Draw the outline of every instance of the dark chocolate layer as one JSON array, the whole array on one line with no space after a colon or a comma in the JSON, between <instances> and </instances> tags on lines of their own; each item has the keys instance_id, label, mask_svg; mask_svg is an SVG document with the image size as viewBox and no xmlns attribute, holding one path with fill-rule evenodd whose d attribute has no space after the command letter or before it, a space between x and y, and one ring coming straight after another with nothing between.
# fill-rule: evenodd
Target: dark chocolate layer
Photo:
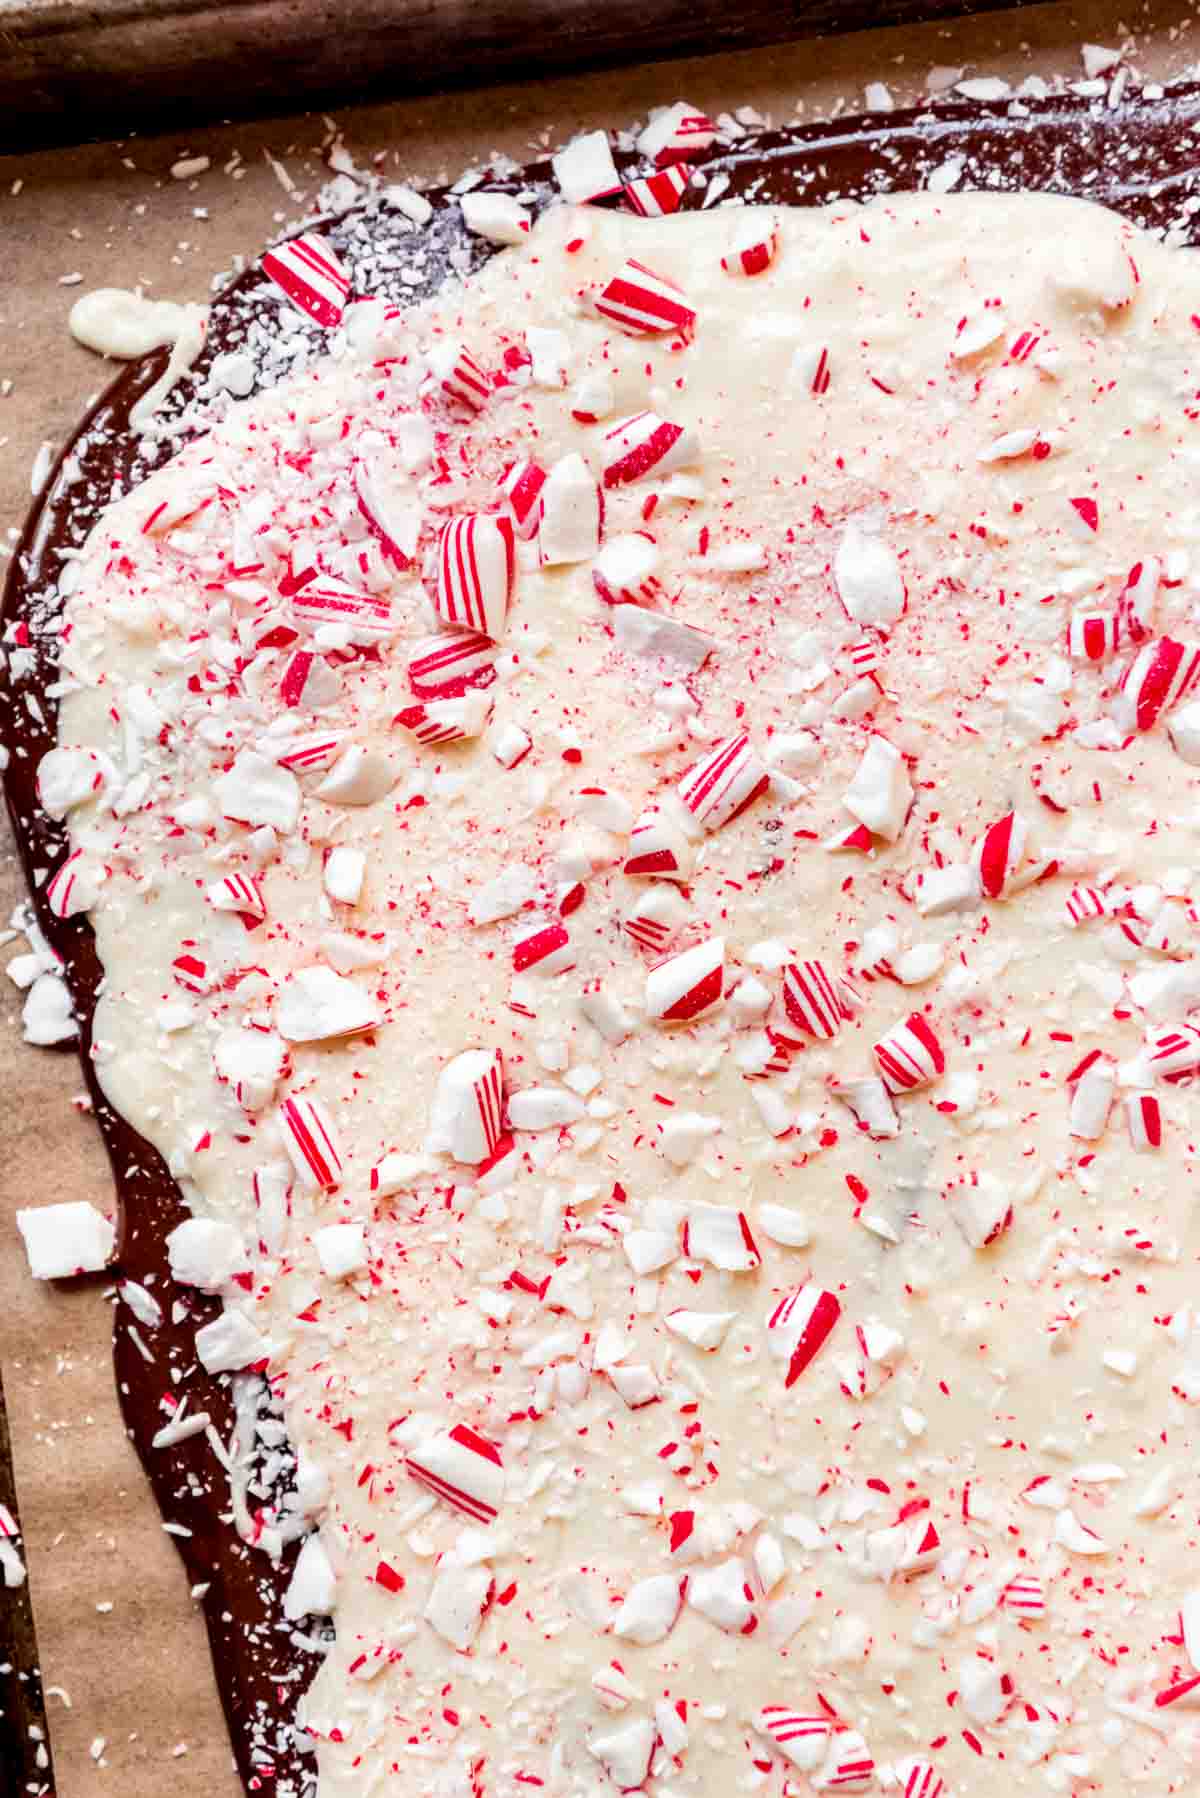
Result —
<instances>
[{"instance_id":1,"label":"dark chocolate layer","mask_svg":"<svg viewBox=\"0 0 1200 1798\"><path fill-rule=\"evenodd\" d=\"M87 919L52 918L34 880L62 857L66 833L38 809L34 777L39 759L56 742L57 702L46 694L56 675L56 586L62 550L82 543L105 505L137 483L204 423L185 408L218 353L245 346L275 313L262 273L253 268L215 301L202 357L163 411L180 419L181 432L148 449L130 425L131 407L162 373L167 353L159 352L122 371L78 428L32 510L8 577L3 613L9 644L28 635L27 667L0 668L0 734L12 752L4 787L39 924L61 959L79 1012L81 1061L113 1169L120 1212L119 1261L124 1276L152 1286L165 1320L151 1329L118 1307L113 1343L122 1411L167 1522L189 1533L175 1535L190 1581L206 1587L203 1602L217 1677L238 1765L247 1789L298 1798L313 1780L313 1764L292 1727L296 1702L320 1662L281 1613L293 1552L277 1567L240 1541L229 1520L226 1482L203 1435L158 1451L150 1441L166 1419L162 1395L187 1396L192 1411L205 1410L226 1443L234 1431L231 1381L207 1375L193 1360L193 1331L217 1306L170 1279L164 1238L186 1213L181 1194L158 1154L105 1103L91 1065L92 1020L101 970ZM727 197L807 204L925 187L936 170L934 185L1065 192L1103 202L1142 226L1191 238L1187 207L1198 187L1189 133L1200 118L1200 85L1187 84L1157 97L1088 102L1074 97L1019 103L945 106L748 136L699 160L708 184L688 189L685 206ZM436 290L448 270L477 266L492 251L464 234L454 198L440 190L431 223L418 234L382 199L320 225L356 276L356 286L410 303ZM551 197L549 166L542 163L492 184ZM424 254L420 286L400 285L397 269Z\"/></svg>"}]
</instances>

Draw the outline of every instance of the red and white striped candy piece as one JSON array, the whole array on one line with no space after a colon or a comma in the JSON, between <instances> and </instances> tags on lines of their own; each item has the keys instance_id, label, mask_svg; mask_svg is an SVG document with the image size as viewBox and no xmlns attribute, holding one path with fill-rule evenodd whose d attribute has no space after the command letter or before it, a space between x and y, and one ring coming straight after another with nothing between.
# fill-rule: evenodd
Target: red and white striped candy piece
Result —
<instances>
[{"instance_id":1,"label":"red and white striped candy piece","mask_svg":"<svg viewBox=\"0 0 1200 1798\"><path fill-rule=\"evenodd\" d=\"M1137 1150L1156 1149L1162 1145L1162 1122L1160 1102L1153 1093L1135 1093L1127 1096L1125 1102L1128 1130L1132 1146Z\"/></svg>"},{"instance_id":2,"label":"red and white striped candy piece","mask_svg":"<svg viewBox=\"0 0 1200 1798\"><path fill-rule=\"evenodd\" d=\"M355 464L353 478L359 510L386 557L399 569L409 568L415 555L422 519L422 505L401 471L399 475L385 452L377 450L360 456Z\"/></svg>"},{"instance_id":3,"label":"red and white striped candy piece","mask_svg":"<svg viewBox=\"0 0 1200 1798\"><path fill-rule=\"evenodd\" d=\"M490 686L496 678L497 647L489 638L477 632L445 632L415 644L408 661L408 679L414 695L421 700L442 700L459 697L468 690Z\"/></svg>"},{"instance_id":4,"label":"red and white striped candy piece","mask_svg":"<svg viewBox=\"0 0 1200 1798\"><path fill-rule=\"evenodd\" d=\"M435 1092L430 1125L431 1147L451 1154L460 1163L479 1165L494 1151L502 1135L503 1095L501 1057L493 1050L476 1049L462 1052L441 1071Z\"/></svg>"},{"instance_id":5,"label":"red and white striped candy piece","mask_svg":"<svg viewBox=\"0 0 1200 1798\"><path fill-rule=\"evenodd\" d=\"M560 922L540 924L517 938L513 945L513 969L518 973L533 971L545 975L561 973L573 967L576 961L567 930Z\"/></svg>"},{"instance_id":6,"label":"red and white striped candy piece","mask_svg":"<svg viewBox=\"0 0 1200 1798\"><path fill-rule=\"evenodd\" d=\"M1108 914L1108 906L1105 897L1098 889L1087 887L1075 887L1068 895L1064 905L1066 920L1069 927L1074 928L1086 922L1104 917Z\"/></svg>"},{"instance_id":7,"label":"red and white striped candy piece","mask_svg":"<svg viewBox=\"0 0 1200 1798\"><path fill-rule=\"evenodd\" d=\"M655 886L644 893L624 916L623 930L639 947L654 953L662 953L686 917L686 906L671 887Z\"/></svg>"},{"instance_id":8,"label":"red and white striped candy piece","mask_svg":"<svg viewBox=\"0 0 1200 1798\"><path fill-rule=\"evenodd\" d=\"M487 401L491 390L489 378L470 353L460 342L446 340L438 343L429 351L430 385L435 391L470 413L478 412Z\"/></svg>"},{"instance_id":9,"label":"red and white striped candy piece","mask_svg":"<svg viewBox=\"0 0 1200 1798\"><path fill-rule=\"evenodd\" d=\"M875 1781L875 1762L862 1735L852 1729L834 1735L825 1764L815 1782L820 1788L837 1791L859 1791L868 1789Z\"/></svg>"},{"instance_id":10,"label":"red and white striped candy piece","mask_svg":"<svg viewBox=\"0 0 1200 1798\"><path fill-rule=\"evenodd\" d=\"M1028 360L1036 351L1043 340L1043 334L1032 330L1024 330L1016 335L1008 345L1007 361L1020 363Z\"/></svg>"},{"instance_id":11,"label":"red and white striped candy piece","mask_svg":"<svg viewBox=\"0 0 1200 1798\"><path fill-rule=\"evenodd\" d=\"M754 277L764 273L775 259L779 245L779 231L777 221L770 217L765 221L758 215L752 215L749 222L741 225L735 233L730 250L720 258L722 270L733 275Z\"/></svg>"},{"instance_id":12,"label":"red and white striped candy piece","mask_svg":"<svg viewBox=\"0 0 1200 1798\"><path fill-rule=\"evenodd\" d=\"M805 1772L814 1770L825 1756L833 1727L831 1719L824 1715L799 1712L785 1705L769 1705L758 1711L752 1721L755 1732L769 1740L792 1765Z\"/></svg>"},{"instance_id":13,"label":"red and white striped candy piece","mask_svg":"<svg viewBox=\"0 0 1200 1798\"><path fill-rule=\"evenodd\" d=\"M1107 1125L1115 1090L1115 1070L1096 1050L1075 1072L1069 1083L1071 1087L1069 1129L1071 1136L1087 1141L1096 1141L1103 1135Z\"/></svg>"},{"instance_id":14,"label":"red and white striped candy piece","mask_svg":"<svg viewBox=\"0 0 1200 1798\"><path fill-rule=\"evenodd\" d=\"M916 1522L909 1531L903 1546L897 1567L897 1573L904 1578L911 1578L929 1570L938 1564L942 1553L942 1542L935 1525L929 1520Z\"/></svg>"},{"instance_id":15,"label":"red and white striped candy piece","mask_svg":"<svg viewBox=\"0 0 1200 1798\"><path fill-rule=\"evenodd\" d=\"M459 1424L407 1453L406 1473L453 1507L480 1523L489 1524L494 1521L504 1497L505 1475L500 1449L495 1444L465 1424Z\"/></svg>"},{"instance_id":16,"label":"red and white striped candy piece","mask_svg":"<svg viewBox=\"0 0 1200 1798\"><path fill-rule=\"evenodd\" d=\"M607 604L652 605L663 590L656 573L660 560L660 552L653 538L644 533L627 533L610 538L599 551L592 565L593 584L600 599Z\"/></svg>"},{"instance_id":17,"label":"red and white striped candy piece","mask_svg":"<svg viewBox=\"0 0 1200 1798\"><path fill-rule=\"evenodd\" d=\"M1005 1586L1000 1594L1000 1602L1002 1606L1024 1617L1037 1618L1044 1616L1047 1608L1045 1590L1042 1580L1036 1575L1027 1573L1015 1575Z\"/></svg>"},{"instance_id":18,"label":"red and white striped candy piece","mask_svg":"<svg viewBox=\"0 0 1200 1798\"><path fill-rule=\"evenodd\" d=\"M789 1363L784 1385L790 1388L812 1361L831 1333L841 1313L841 1305L835 1294L812 1281L784 1295L768 1318L768 1348L773 1358Z\"/></svg>"},{"instance_id":19,"label":"red and white striped candy piece","mask_svg":"<svg viewBox=\"0 0 1200 1798\"><path fill-rule=\"evenodd\" d=\"M678 102L657 115L643 130L636 141L639 151L661 168L685 159L700 156L716 139L716 128L711 118L684 102Z\"/></svg>"},{"instance_id":20,"label":"red and white striped candy piece","mask_svg":"<svg viewBox=\"0 0 1200 1798\"><path fill-rule=\"evenodd\" d=\"M61 864L45 887L45 899L53 916L63 919L86 912L94 905L98 897L98 885L91 867L85 862L82 850L74 850Z\"/></svg>"},{"instance_id":21,"label":"red and white striped candy piece","mask_svg":"<svg viewBox=\"0 0 1200 1798\"><path fill-rule=\"evenodd\" d=\"M792 364L793 379L807 391L818 396L826 394L830 388L831 368L828 346L820 344L808 344L800 347L793 353Z\"/></svg>"},{"instance_id":22,"label":"red and white striped candy piece","mask_svg":"<svg viewBox=\"0 0 1200 1798\"><path fill-rule=\"evenodd\" d=\"M200 994L210 992L216 980L216 974L210 963L193 951L185 950L171 962L175 981L187 990Z\"/></svg>"},{"instance_id":23,"label":"red and white striped candy piece","mask_svg":"<svg viewBox=\"0 0 1200 1798\"><path fill-rule=\"evenodd\" d=\"M311 1190L333 1190L338 1184L342 1173L343 1161L331 1118L320 1100L304 1095L288 1095L282 1102L279 1115L285 1149L301 1181Z\"/></svg>"},{"instance_id":24,"label":"red and white striped candy piece","mask_svg":"<svg viewBox=\"0 0 1200 1798\"><path fill-rule=\"evenodd\" d=\"M1142 648L1123 678L1114 713L1120 729L1145 731L1192 690L1200 676L1200 645L1163 636Z\"/></svg>"},{"instance_id":25,"label":"red and white striped candy piece","mask_svg":"<svg viewBox=\"0 0 1200 1798\"><path fill-rule=\"evenodd\" d=\"M515 534L520 540L527 541L536 536L541 516L541 493L547 477L546 472L540 465L527 458L511 463L500 484L500 497L510 516Z\"/></svg>"},{"instance_id":26,"label":"red and white striped candy piece","mask_svg":"<svg viewBox=\"0 0 1200 1798\"><path fill-rule=\"evenodd\" d=\"M1005 897L1013 877L1024 855L1028 832L1026 822L1016 812L1010 812L986 829L974 846L971 864L976 873L983 896L995 899Z\"/></svg>"},{"instance_id":27,"label":"red and white striped candy piece","mask_svg":"<svg viewBox=\"0 0 1200 1798\"><path fill-rule=\"evenodd\" d=\"M484 729L491 711L491 703L487 693L471 691L459 697L414 704L403 709L393 718L393 723L403 729L422 745L439 747L477 738Z\"/></svg>"},{"instance_id":28,"label":"red and white striped candy piece","mask_svg":"<svg viewBox=\"0 0 1200 1798\"><path fill-rule=\"evenodd\" d=\"M1077 608L1071 614L1068 630L1068 653L1073 660L1099 664L1108 660L1118 649L1120 637L1118 613L1113 609Z\"/></svg>"},{"instance_id":29,"label":"red and white striped candy piece","mask_svg":"<svg viewBox=\"0 0 1200 1798\"><path fill-rule=\"evenodd\" d=\"M686 169L678 162L649 175L632 178L623 183L623 191L627 204L633 212L642 217L657 217L671 215L679 209L690 178Z\"/></svg>"},{"instance_id":30,"label":"red and white striped candy piece","mask_svg":"<svg viewBox=\"0 0 1200 1798\"><path fill-rule=\"evenodd\" d=\"M634 824L629 843L629 854L624 864L624 872L631 876L686 882L690 877L694 862L693 850L679 825L661 808L651 807L639 815Z\"/></svg>"},{"instance_id":31,"label":"red and white striped candy piece","mask_svg":"<svg viewBox=\"0 0 1200 1798\"><path fill-rule=\"evenodd\" d=\"M315 709L330 704L337 698L340 686L338 675L323 656L311 650L297 650L287 659L279 685L279 691L282 703L290 708L303 708Z\"/></svg>"},{"instance_id":32,"label":"red and white striped candy piece","mask_svg":"<svg viewBox=\"0 0 1200 1798\"><path fill-rule=\"evenodd\" d=\"M866 635L851 643L848 648L848 654L853 669L856 674L863 677L874 675L880 663L880 646L877 638Z\"/></svg>"},{"instance_id":33,"label":"red and white striped candy piece","mask_svg":"<svg viewBox=\"0 0 1200 1798\"><path fill-rule=\"evenodd\" d=\"M646 982L646 1003L648 1016L662 1023L690 1022L706 1015L720 1004L724 991L724 938L712 938L665 961L649 972Z\"/></svg>"},{"instance_id":34,"label":"red and white striped candy piece","mask_svg":"<svg viewBox=\"0 0 1200 1798\"><path fill-rule=\"evenodd\" d=\"M683 803L707 832L715 831L733 820L768 788L770 777L746 733L742 732L721 741L683 776L676 790Z\"/></svg>"},{"instance_id":35,"label":"red and white striped candy piece","mask_svg":"<svg viewBox=\"0 0 1200 1798\"><path fill-rule=\"evenodd\" d=\"M893 1094L918 1090L931 1084L945 1072L945 1056L938 1038L927 1020L919 1013L913 1012L873 1045L872 1052L885 1084Z\"/></svg>"},{"instance_id":36,"label":"red and white striped candy piece","mask_svg":"<svg viewBox=\"0 0 1200 1798\"><path fill-rule=\"evenodd\" d=\"M695 322L696 314L679 287L668 278L658 275L639 261L631 258L625 261L594 298L595 310L630 335L641 336L674 331L689 331Z\"/></svg>"},{"instance_id":37,"label":"red and white striped candy piece","mask_svg":"<svg viewBox=\"0 0 1200 1798\"><path fill-rule=\"evenodd\" d=\"M235 873L223 877L209 886L206 891L207 902L217 911L233 913L257 921L263 921L268 915L265 899L258 879L250 875Z\"/></svg>"},{"instance_id":38,"label":"red and white striped candy piece","mask_svg":"<svg viewBox=\"0 0 1200 1798\"><path fill-rule=\"evenodd\" d=\"M435 606L443 621L497 639L503 630L514 588L516 569L514 531L509 518L492 514L470 514L449 521L440 532Z\"/></svg>"},{"instance_id":39,"label":"red and white striped candy piece","mask_svg":"<svg viewBox=\"0 0 1200 1798\"><path fill-rule=\"evenodd\" d=\"M810 1036L831 1041L854 1014L844 994L841 984L820 961L811 960L786 965L783 976L783 996L785 1009L791 1022Z\"/></svg>"},{"instance_id":40,"label":"red and white striped candy piece","mask_svg":"<svg viewBox=\"0 0 1200 1798\"><path fill-rule=\"evenodd\" d=\"M1124 625L1132 641L1138 643L1148 637L1153 626L1157 597L1163 574L1162 565L1156 557L1148 557L1132 566L1121 597L1120 604Z\"/></svg>"},{"instance_id":41,"label":"red and white striped candy piece","mask_svg":"<svg viewBox=\"0 0 1200 1798\"><path fill-rule=\"evenodd\" d=\"M325 239L309 234L304 234L267 251L261 263L264 272L294 306L322 325L331 328L341 323L350 286L350 278Z\"/></svg>"},{"instance_id":42,"label":"red and white striped candy piece","mask_svg":"<svg viewBox=\"0 0 1200 1798\"><path fill-rule=\"evenodd\" d=\"M919 1757L914 1757L903 1762L896 1768L903 1785L903 1798L947 1798L945 1782L932 1763Z\"/></svg>"},{"instance_id":43,"label":"red and white striped candy piece","mask_svg":"<svg viewBox=\"0 0 1200 1798\"><path fill-rule=\"evenodd\" d=\"M1151 1066L1156 1076L1166 1078L1200 1068L1200 1029L1184 1024L1166 1028L1151 1035L1147 1042L1146 1051Z\"/></svg>"},{"instance_id":44,"label":"red and white striped candy piece","mask_svg":"<svg viewBox=\"0 0 1200 1798\"><path fill-rule=\"evenodd\" d=\"M871 831L862 823L856 823L837 832L822 843L822 847L829 853L844 853L851 852L869 854L875 849L875 839Z\"/></svg>"},{"instance_id":45,"label":"red and white striped candy piece","mask_svg":"<svg viewBox=\"0 0 1200 1798\"><path fill-rule=\"evenodd\" d=\"M315 626L332 625L345 627L353 641L366 645L392 635L395 629L387 596L357 589L332 576L319 571L293 595L289 603L293 619Z\"/></svg>"},{"instance_id":46,"label":"red and white striped candy piece","mask_svg":"<svg viewBox=\"0 0 1200 1798\"><path fill-rule=\"evenodd\" d=\"M603 481L606 488L633 483L652 475L660 477L695 462L698 457L698 445L691 431L648 411L625 417L605 433L603 453Z\"/></svg>"},{"instance_id":47,"label":"red and white striped candy piece","mask_svg":"<svg viewBox=\"0 0 1200 1798\"><path fill-rule=\"evenodd\" d=\"M311 732L284 740L275 750L275 758L281 766L296 772L324 770L332 765L344 744L345 732L328 730Z\"/></svg>"}]
</instances>

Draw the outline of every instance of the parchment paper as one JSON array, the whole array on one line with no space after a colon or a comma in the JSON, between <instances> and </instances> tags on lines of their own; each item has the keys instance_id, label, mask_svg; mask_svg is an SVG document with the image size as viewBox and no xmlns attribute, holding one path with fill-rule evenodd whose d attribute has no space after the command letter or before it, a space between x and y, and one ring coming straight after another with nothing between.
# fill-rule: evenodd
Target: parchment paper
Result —
<instances>
[{"instance_id":1,"label":"parchment paper","mask_svg":"<svg viewBox=\"0 0 1200 1798\"><path fill-rule=\"evenodd\" d=\"M0 978L0 1112L7 1141L0 1150L0 1346L60 1798L159 1798L168 1779L173 1798L239 1798L202 1628L173 1549L119 1423L110 1362L110 1304L103 1280L47 1287L29 1279L12 1215L21 1204L85 1197L111 1210L109 1169L90 1121L73 1103L82 1087L73 1055L27 1049L20 1040L19 994ZM65 322L73 299L90 287L144 285L158 297L204 300L213 274L257 253L270 234L303 211L328 175L320 150L334 135L331 121L314 116L0 160L0 382L13 382L0 404L0 531L16 530L29 500L30 468L42 443L61 441L111 370L70 341ZM343 112L335 122L352 157L396 180L451 179L499 150L523 161L584 128L630 124L654 105L683 97L714 113L748 107L778 123L860 110L865 82L885 81L899 106L919 99L935 65L985 75L1081 78L1080 43L1126 44L1135 71L1161 81L1196 72L1200 34L1184 7L1153 5L1132 12L1111 0L1094 6L1051 5L915 30L874 33L774 50ZM22 894L7 838L0 845L0 926ZM191 181L172 180L169 167L182 155L210 157L211 168Z\"/></svg>"}]
</instances>

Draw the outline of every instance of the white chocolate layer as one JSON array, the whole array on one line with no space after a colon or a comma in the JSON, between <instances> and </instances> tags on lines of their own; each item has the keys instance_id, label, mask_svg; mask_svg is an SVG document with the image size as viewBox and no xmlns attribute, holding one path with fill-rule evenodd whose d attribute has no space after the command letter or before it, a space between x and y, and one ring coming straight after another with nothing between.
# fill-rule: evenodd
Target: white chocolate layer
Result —
<instances>
[{"instance_id":1,"label":"white chocolate layer","mask_svg":"<svg viewBox=\"0 0 1200 1798\"><path fill-rule=\"evenodd\" d=\"M1200 1003L1193 910L1197 775L1159 721L1129 736L1114 686L1131 659L1125 580L1136 562L1164 565L1151 634L1187 638L1194 625L1200 273L1099 210L1061 199L975 195L763 215L779 250L753 279L721 269L749 240L744 212L644 221L567 207L403 329L387 362L346 351L249 403L104 518L71 585L60 742L110 759L104 792L71 810L72 838L98 883L92 917L107 978L94 1032L105 1093L166 1156L195 1209L241 1230L255 1290L227 1292L259 1332L320 1517L305 1588L332 1603L337 1639L305 1707L319 1750L320 1796L592 1794L614 1782L667 1798L857 1785L838 1760L874 1760L871 1783L903 1782L907 1757L927 1757L958 1795L1187 1790L1200 1748L1194 1710L1155 1698L1198 1671L1177 1634L1196 1528L1200 1332L1195 1315L1194 1094L1146 1069L1144 1038ZM639 613L614 624L585 561L519 569L485 735L447 748L420 747L390 720L408 705L407 651L436 626L420 561L446 513L492 510L506 463L581 453L598 474L605 430L646 409L696 434L695 466L607 491L604 536L647 531L659 547L660 607L714 640L698 673L634 650ZM309 539L324 569L388 602L394 629L376 657L339 664L336 695L314 715L280 701L284 649L254 650L256 618L296 623L279 584ZM687 884L624 875L630 825L718 741L745 729L773 784L718 830L674 828ZM529 327L559 332L567 387L507 385L468 423L435 403L436 460L405 477L428 348L453 336L493 375ZM455 1055L495 1049L519 1119L514 1167L483 1182L427 1144L436 1086ZM876 1074L871 1047L913 1012L936 1032L946 1073L895 1102L899 1133L874 1141L829 1088ZM344 1152L336 1191L293 1190L282 1225L255 1213L254 1170L287 1168L277 1106L286 1092L321 1102ZM409 1477L428 1437L464 1423L498 1446L505 1474L495 1523L475 1523ZM583 301L630 254L680 285L698 315L691 339L625 336ZM724 940L724 999L694 1023L656 1024L669 984L621 922L647 898L670 954ZM397 574L363 521L354 467L381 457L421 530L417 571ZM783 1009L784 965L814 961L858 994L830 1041L805 1035ZM1012 886L1043 857L1059 871L993 900L970 872L973 844L1011 809L1030 827ZM789 1333L766 1324L784 1296L811 1282L841 1304L829 1337L788 1387ZM579 881L567 972L513 974L513 947ZM1071 611L1121 604L1127 635L1100 668L1066 657ZM846 1726L787 1763L758 1723L771 1705ZM257 878L268 916L252 930L205 894L227 875ZM1132 1146L1123 1101L1146 1090L1162 1100L1163 1149ZM341 733L314 771L272 773L282 744L312 732ZM1116 1071L1111 1115L1065 1077L1094 1048ZM349 805L321 797L330 758L365 748ZM184 992L171 967L186 952L215 968L214 991ZM1094 889L1108 916L1072 925L1065 906L1074 887ZM877 836L870 856L822 847L865 818ZM288 977L323 962L356 989L295 986ZM762 1082L771 1026L803 1044ZM309 1041L309 1016L360 1031Z\"/></svg>"}]
</instances>

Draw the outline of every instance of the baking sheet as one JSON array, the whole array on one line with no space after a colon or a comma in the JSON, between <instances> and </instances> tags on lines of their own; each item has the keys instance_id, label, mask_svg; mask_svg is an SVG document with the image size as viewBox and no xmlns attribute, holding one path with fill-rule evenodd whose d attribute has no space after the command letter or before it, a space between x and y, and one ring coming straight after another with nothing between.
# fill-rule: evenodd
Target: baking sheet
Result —
<instances>
[{"instance_id":1,"label":"baking sheet","mask_svg":"<svg viewBox=\"0 0 1200 1798\"><path fill-rule=\"evenodd\" d=\"M0 1176L0 1344L60 1798L120 1791L128 1798L148 1798L169 1777L176 1798L236 1798L237 1791L198 1614L119 1422L112 1389L109 1306L103 1280L47 1289L28 1280L11 1215L19 1204L80 1196L111 1204L107 1166L91 1122L73 1106L82 1084L73 1057L25 1049L19 1042L18 999L6 983L0 998L0 1060L10 1140ZM64 322L74 296L89 286L144 284L160 297L204 299L211 278L303 210L329 175L320 154L334 132L319 116L9 159L0 188L0 380L14 383L0 403L0 525L15 528L29 499L29 470L40 446L65 436L109 371L69 341ZM716 113L744 105L779 122L860 107L864 82L886 81L898 104L919 98L933 66L1019 81L1031 72L1080 78L1080 43L1121 44L1118 8L1055 5L978 20L630 71L626 74L360 109L338 115L347 151L365 167L377 152L390 179L449 179L500 151L523 161L583 127L624 124L679 96ZM1194 71L1200 31L1164 8L1141 15L1130 61L1145 76L1170 80ZM14 862L0 863L0 922L19 898ZM189 179L173 180L169 169L183 154L209 157L211 167Z\"/></svg>"}]
</instances>

